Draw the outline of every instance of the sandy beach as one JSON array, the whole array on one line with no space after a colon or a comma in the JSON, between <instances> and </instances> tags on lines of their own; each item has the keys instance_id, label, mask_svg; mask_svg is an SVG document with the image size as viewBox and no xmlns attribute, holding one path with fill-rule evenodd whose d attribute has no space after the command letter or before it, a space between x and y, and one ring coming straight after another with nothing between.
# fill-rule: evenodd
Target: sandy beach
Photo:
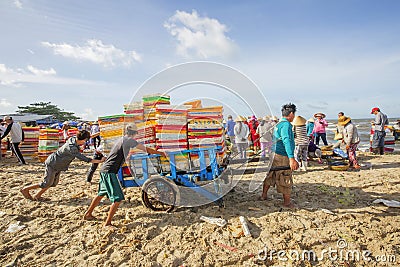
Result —
<instances>
[{"instance_id":1,"label":"sandy beach","mask_svg":"<svg viewBox=\"0 0 400 267\"><path fill-rule=\"evenodd\" d=\"M238 184L234 191L225 196L225 209L211 204L196 208L179 208L171 213L157 213L142 206L139 188L125 188L126 201L122 204L114 219L117 230L111 231L101 227L110 205L107 199L95 211L96 221L83 221L82 217L97 189L98 174L94 177L95 184L85 183L85 172L89 166L75 160L67 173L62 173L60 184L46 193L47 201L37 202L24 199L19 191L23 186L40 182L45 168L39 163L31 163L27 166L18 165L15 158L6 159L0 162L1 191L0 196L0 265L15 264L9 266L398 266L400 262L400 209L372 203L375 199L400 200L400 154L378 156L360 152L361 171L330 171L327 166L312 162L309 172L295 172L294 177L294 186L292 197L298 208L294 210L281 209L282 197L274 190L270 191L269 200L265 201L258 200L261 189L249 194L248 187L251 175L245 176ZM240 225L239 216L244 216L248 222L252 237L234 237L229 229ZM360 251L360 258L329 258L327 254L321 255L322 250ZM229 223L221 227L200 220L201 215L224 218ZM302 251L313 250L318 257L314 260L301 257ZM366 262L362 257L362 251L369 251L376 261ZM6 232L10 225L18 223L22 228L14 232ZM286 257L277 258L280 250L285 251ZM301 256L297 259L294 251ZM291 257L287 256L292 251Z\"/></svg>"}]
</instances>

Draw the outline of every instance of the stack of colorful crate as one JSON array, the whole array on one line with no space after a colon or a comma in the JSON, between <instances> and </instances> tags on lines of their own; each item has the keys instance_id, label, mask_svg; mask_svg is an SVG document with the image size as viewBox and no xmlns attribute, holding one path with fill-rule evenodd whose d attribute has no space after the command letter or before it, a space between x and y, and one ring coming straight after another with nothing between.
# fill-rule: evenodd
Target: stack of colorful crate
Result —
<instances>
[{"instance_id":1,"label":"stack of colorful crate","mask_svg":"<svg viewBox=\"0 0 400 267\"><path fill-rule=\"evenodd\" d=\"M187 143L187 120L188 106L159 105L156 106L156 127L155 125L156 132L156 149L159 151L168 152L185 150L188 148ZM180 153L175 155L175 163L177 168L181 170L188 170L189 166L188 153ZM169 171L169 163L167 159L161 158L163 170Z\"/></svg>"},{"instance_id":2,"label":"stack of colorful crate","mask_svg":"<svg viewBox=\"0 0 400 267\"><path fill-rule=\"evenodd\" d=\"M149 122L145 121L147 122L142 122L136 123L136 125L138 129L138 133L135 137L136 140L140 143L146 146L151 148L156 149L156 136L155 127L153 122Z\"/></svg>"},{"instance_id":3,"label":"stack of colorful crate","mask_svg":"<svg viewBox=\"0 0 400 267\"><path fill-rule=\"evenodd\" d=\"M145 122L135 122L138 129L138 133L135 137L135 140L142 144L146 147L156 149L155 128L153 122L149 121ZM142 160L132 160L129 162L132 171L137 175L141 173L142 167ZM147 163L150 169L154 170L158 168L159 163L157 158L152 158L147 160ZM145 152L136 148L132 148L130 151L130 154L145 154Z\"/></svg>"},{"instance_id":4,"label":"stack of colorful crate","mask_svg":"<svg viewBox=\"0 0 400 267\"><path fill-rule=\"evenodd\" d=\"M194 108L189 109L188 116L188 137L189 149L202 148L213 148L217 146L222 147L222 151L217 154L217 158L219 163L223 160L224 154L224 144L225 146L223 135L223 113L223 106L212 106L214 107ZM192 155L192 162L195 162L195 167L199 167L198 159L196 155Z\"/></svg>"},{"instance_id":5,"label":"stack of colorful crate","mask_svg":"<svg viewBox=\"0 0 400 267\"><path fill-rule=\"evenodd\" d=\"M184 106L162 105L158 105L156 108L156 118L157 118L155 127L156 131L156 140L157 150L166 152L183 150L187 149L187 119L188 107Z\"/></svg>"},{"instance_id":6,"label":"stack of colorful crate","mask_svg":"<svg viewBox=\"0 0 400 267\"><path fill-rule=\"evenodd\" d=\"M50 154L56 151L59 147L59 131L56 129L40 129L39 134L38 155L40 162L44 162Z\"/></svg>"},{"instance_id":7,"label":"stack of colorful crate","mask_svg":"<svg viewBox=\"0 0 400 267\"><path fill-rule=\"evenodd\" d=\"M78 129L76 128L71 128L67 130L68 138L72 137L76 137L78 132Z\"/></svg>"},{"instance_id":8,"label":"stack of colorful crate","mask_svg":"<svg viewBox=\"0 0 400 267\"><path fill-rule=\"evenodd\" d=\"M124 104L124 113L129 115L131 116L130 119L131 121L136 123L143 122L144 118L144 111L143 104L140 102L133 102L129 104Z\"/></svg>"},{"instance_id":9,"label":"stack of colorful crate","mask_svg":"<svg viewBox=\"0 0 400 267\"><path fill-rule=\"evenodd\" d=\"M39 132L40 128L38 127L22 127L22 129L24 133L24 141L21 146L20 150L25 160L26 159L36 159L38 155Z\"/></svg>"},{"instance_id":10,"label":"stack of colorful crate","mask_svg":"<svg viewBox=\"0 0 400 267\"><path fill-rule=\"evenodd\" d=\"M144 111L144 120L147 121L152 121L156 120L156 106L159 105L163 104L168 105L170 104L170 96L166 95L158 94L153 94L151 95L147 95L143 96L142 100Z\"/></svg>"},{"instance_id":11,"label":"stack of colorful crate","mask_svg":"<svg viewBox=\"0 0 400 267\"><path fill-rule=\"evenodd\" d=\"M99 125L100 129L100 135L102 140L103 148L104 153L109 153L112 147L117 140L124 135L125 121L125 115L123 114L118 114L120 115L115 115L99 117L98 120Z\"/></svg>"},{"instance_id":12,"label":"stack of colorful crate","mask_svg":"<svg viewBox=\"0 0 400 267\"><path fill-rule=\"evenodd\" d=\"M60 147L65 144L64 135L62 130L61 129L57 130L60 132L58 133L59 139L59 145Z\"/></svg>"}]
</instances>

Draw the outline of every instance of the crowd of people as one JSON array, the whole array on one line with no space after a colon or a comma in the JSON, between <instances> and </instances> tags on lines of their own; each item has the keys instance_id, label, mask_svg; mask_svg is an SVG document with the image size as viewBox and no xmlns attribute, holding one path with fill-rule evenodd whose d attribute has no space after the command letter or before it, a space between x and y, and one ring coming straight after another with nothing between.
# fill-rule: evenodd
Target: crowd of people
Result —
<instances>
[{"instance_id":1,"label":"crowd of people","mask_svg":"<svg viewBox=\"0 0 400 267\"><path fill-rule=\"evenodd\" d=\"M254 115L248 118L239 115L234 121L230 114L225 124L226 135L227 139L233 146L240 158L246 159L249 147L254 154L260 154L262 158L272 151L271 149L276 140L274 133L275 126L280 122L278 118L274 116L267 116L257 119ZM320 140L322 140L324 146L328 146L327 135L326 130L328 126L325 113L317 112L314 116L307 120L301 116L295 116L291 122L294 138L295 145L294 156L296 160L300 165L303 170L307 170L307 158L317 158L320 163L321 157ZM348 156L350 165L356 169L360 168L356 156L356 152L360 139L356 125L352 122L350 117L345 116L344 112L338 112L338 118L337 122L333 148L337 148L343 150ZM373 153L383 155L384 151L385 126L389 123L386 115L376 107L372 109L371 114L375 115L375 120L371 122L374 132L371 147Z\"/></svg>"},{"instance_id":2,"label":"crowd of people","mask_svg":"<svg viewBox=\"0 0 400 267\"><path fill-rule=\"evenodd\" d=\"M267 116L257 119L254 115L248 119L240 115L234 120L230 115L225 125L226 136L242 159L246 159L249 146L253 147L253 153L260 154L262 158L273 152L274 154L271 170L267 173L263 185L261 199L265 200L270 187L276 186L277 191L283 194L283 206L290 208L294 207L290 197L293 183L292 172L300 168L307 172L308 158L317 158L320 164L322 155L319 146L320 139L327 146L326 129L328 123L325 119L326 115L321 112L315 113L313 117L308 120L301 116L296 116L297 106L291 103L282 106L280 119L275 116ZM67 142L45 160L45 174L42 182L22 188L20 191L25 198L31 200L41 200L43 195L49 188L57 185L59 181L61 172L67 171L70 164L76 158L92 165L88 173L87 181L91 181L98 164L103 163L100 172L98 194L93 200L84 216L85 221L94 219L93 212L105 195L112 203L104 226L112 226L112 219L117 209L124 197L117 174L128 155L130 148L136 148L150 154L160 154L168 158L167 154L146 147L135 140L138 131L134 123L126 128L126 134L117 141L112 148L110 153L105 157L100 153L96 152L93 159L82 154L81 150L91 139L95 148L99 146L101 141L97 122L90 126L82 124L81 128L76 137L65 136ZM356 154L357 146L360 141L356 125L343 112L339 112L335 137L336 147L344 149L347 153L350 165L355 169L360 169ZM13 152L21 164L26 164L18 147L24 139L24 135L20 125L14 122L11 117L5 115L0 132L1 140L10 134ZM375 115L372 148L374 153L384 154L385 127L388 123L387 116L377 108L373 108L370 113ZM69 123L64 123L62 127L63 132L68 133ZM30 192L39 189L33 197Z\"/></svg>"}]
</instances>

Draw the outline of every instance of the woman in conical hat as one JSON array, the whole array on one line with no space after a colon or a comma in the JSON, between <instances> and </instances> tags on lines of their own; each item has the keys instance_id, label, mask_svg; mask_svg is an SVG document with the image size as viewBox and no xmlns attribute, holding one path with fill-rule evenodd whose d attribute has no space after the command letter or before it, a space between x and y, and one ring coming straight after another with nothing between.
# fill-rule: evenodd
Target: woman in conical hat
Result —
<instances>
[{"instance_id":1,"label":"woman in conical hat","mask_svg":"<svg viewBox=\"0 0 400 267\"><path fill-rule=\"evenodd\" d=\"M322 119L326 117L326 115L325 114L321 112L318 112L314 114L314 118L318 118L321 117Z\"/></svg>"},{"instance_id":2,"label":"woman in conical hat","mask_svg":"<svg viewBox=\"0 0 400 267\"><path fill-rule=\"evenodd\" d=\"M356 150L360 140L358 133L357 128L351 121L351 117L341 116L338 120L338 125L343 126L343 141L346 145L346 149L348 154L349 160L351 166L356 169L360 169L361 168L359 164L358 163L356 156Z\"/></svg>"},{"instance_id":3,"label":"woman in conical hat","mask_svg":"<svg viewBox=\"0 0 400 267\"><path fill-rule=\"evenodd\" d=\"M314 125L313 133L315 133L316 141L316 145L319 146L319 144L320 138L321 138L325 146L329 144L328 143L326 137L326 127L328 126L328 122L323 118L325 118L325 114L321 112L317 112L319 113L314 114L314 116L316 119Z\"/></svg>"},{"instance_id":4,"label":"woman in conical hat","mask_svg":"<svg viewBox=\"0 0 400 267\"><path fill-rule=\"evenodd\" d=\"M245 122L246 120L246 118L240 115L239 114L235 120L235 122Z\"/></svg>"},{"instance_id":5,"label":"woman in conical hat","mask_svg":"<svg viewBox=\"0 0 400 267\"><path fill-rule=\"evenodd\" d=\"M292 122L295 142L295 146L294 157L296 160L300 165L302 170L307 171L308 163L307 159L308 155L308 146L309 140L307 134L306 123L306 119L301 116L296 116Z\"/></svg>"}]
</instances>

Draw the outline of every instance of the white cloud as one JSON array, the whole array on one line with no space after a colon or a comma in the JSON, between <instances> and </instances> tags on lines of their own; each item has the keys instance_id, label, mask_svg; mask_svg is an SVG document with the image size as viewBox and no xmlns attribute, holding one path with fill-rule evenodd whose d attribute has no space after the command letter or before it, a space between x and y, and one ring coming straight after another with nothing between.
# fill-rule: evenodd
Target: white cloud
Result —
<instances>
[{"instance_id":1,"label":"white cloud","mask_svg":"<svg viewBox=\"0 0 400 267\"><path fill-rule=\"evenodd\" d=\"M6 100L8 99L3 98L1 99L0 100L0 107L6 107L4 108L9 107L13 105L11 103Z\"/></svg>"},{"instance_id":2,"label":"white cloud","mask_svg":"<svg viewBox=\"0 0 400 267\"><path fill-rule=\"evenodd\" d=\"M91 108L85 108L83 113L77 113L77 116L83 119L84 120L97 120L97 116L98 117Z\"/></svg>"},{"instance_id":3,"label":"white cloud","mask_svg":"<svg viewBox=\"0 0 400 267\"><path fill-rule=\"evenodd\" d=\"M81 46L68 44L66 43L58 44L46 42L42 42L42 45L53 49L54 54L63 56L68 58L72 58L78 60L85 60L93 62L97 64L101 64L105 67L115 67L121 65L127 67L137 62L141 62L142 60L140 55L135 51L124 51L115 47L114 45L107 45L103 44L101 40L92 39L87 41L85 45Z\"/></svg>"},{"instance_id":4,"label":"white cloud","mask_svg":"<svg viewBox=\"0 0 400 267\"><path fill-rule=\"evenodd\" d=\"M55 70L52 67L48 70L42 70L37 68L30 65L25 69L18 68L16 69L9 68L4 64L0 64L0 85L11 87L22 87L24 83L50 84L65 85L109 85L108 83L99 81L95 81L80 79L62 77L58 77Z\"/></svg>"},{"instance_id":5,"label":"white cloud","mask_svg":"<svg viewBox=\"0 0 400 267\"><path fill-rule=\"evenodd\" d=\"M17 0L14 0L14 4L17 8L21 9L22 8L22 4L21 1Z\"/></svg>"},{"instance_id":6,"label":"white cloud","mask_svg":"<svg viewBox=\"0 0 400 267\"><path fill-rule=\"evenodd\" d=\"M27 69L34 74L39 76L46 75L56 75L56 71L52 68L51 68L48 70L41 70L34 67L30 65L29 66L28 64Z\"/></svg>"},{"instance_id":7,"label":"white cloud","mask_svg":"<svg viewBox=\"0 0 400 267\"><path fill-rule=\"evenodd\" d=\"M164 23L164 26L175 39L178 43L176 48L178 54L187 57L196 57L206 59L213 57L228 57L232 55L236 49L236 45L230 38L225 35L228 31L226 25L222 24L216 19L199 16L197 12L194 9L191 14L186 12L177 10L175 14Z\"/></svg>"}]
</instances>

